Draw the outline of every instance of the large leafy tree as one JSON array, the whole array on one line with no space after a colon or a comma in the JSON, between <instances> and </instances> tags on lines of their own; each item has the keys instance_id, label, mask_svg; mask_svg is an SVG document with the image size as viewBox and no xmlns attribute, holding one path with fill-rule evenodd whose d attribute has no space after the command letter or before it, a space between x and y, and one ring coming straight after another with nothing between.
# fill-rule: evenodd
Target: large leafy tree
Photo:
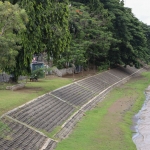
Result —
<instances>
[{"instance_id":1,"label":"large leafy tree","mask_svg":"<svg viewBox=\"0 0 150 150\"><path fill-rule=\"evenodd\" d=\"M147 57L146 48L146 40L142 26L141 22L135 17L131 11L131 9L124 7L124 2L119 0L109 0L107 1L101 0L104 5L104 8L108 9L109 13L109 15L112 19L112 23L109 28L112 31L114 39L116 39L114 43L111 44L111 47L109 51L109 59L112 65L113 64L133 65L136 67L140 67L140 62L141 60L146 58Z\"/></svg>"},{"instance_id":2,"label":"large leafy tree","mask_svg":"<svg viewBox=\"0 0 150 150\"><path fill-rule=\"evenodd\" d=\"M68 3L65 1L60 1L62 2L50 0L39 1L35 0L34 1L26 0L22 0L20 3L21 7L25 8L29 16L29 22L27 26L27 30L23 37L25 41L23 42L24 44L24 49L29 50L33 52L40 52L44 50L49 54L47 55L53 55L53 57L57 57L59 54L67 49L69 44L70 38L68 27Z\"/></svg>"},{"instance_id":3,"label":"large leafy tree","mask_svg":"<svg viewBox=\"0 0 150 150\"><path fill-rule=\"evenodd\" d=\"M69 22L70 32L72 36L70 47L70 51L66 54L67 53L63 54L63 56L67 56L66 61L70 61L75 63L77 65L85 65L86 62L94 63L96 58L96 62L101 62L106 61L107 54L112 40L111 32L108 31L107 25L109 24L110 20L108 16L107 10L104 9L102 3L101 4L99 0L94 0L96 1L85 1L87 2L79 1L80 2L71 1L70 8L70 13Z\"/></svg>"},{"instance_id":4,"label":"large leafy tree","mask_svg":"<svg viewBox=\"0 0 150 150\"><path fill-rule=\"evenodd\" d=\"M48 0L40 1L42 0L31 0L33 1L27 0L9 0L13 3L17 3L21 6L20 7L25 9L29 17L29 21L26 27L27 28L26 32L22 32L20 35L22 40L22 46L23 46L20 52L16 58L17 63L17 67L13 68L13 73L15 76L17 81L17 77L22 74L25 74L30 72L30 64L34 53L39 53L45 51L48 53L48 59L50 55L51 56L55 59L59 56L61 52L63 52L68 49L69 44L70 40L70 35L68 27L68 4L67 0L58 1Z\"/></svg>"},{"instance_id":5,"label":"large leafy tree","mask_svg":"<svg viewBox=\"0 0 150 150\"><path fill-rule=\"evenodd\" d=\"M0 69L4 71L5 69L6 68L11 67L15 67L16 65L15 57L17 56L18 52L20 49L19 43L21 42L20 37L15 33L19 33L21 31L26 29L25 24L26 22L27 24L28 19L27 15L24 9L18 8L20 7L16 4L17 5L12 5L10 2L6 1L4 2L0 2L0 58L1 56L0 63Z\"/></svg>"},{"instance_id":6,"label":"large leafy tree","mask_svg":"<svg viewBox=\"0 0 150 150\"><path fill-rule=\"evenodd\" d=\"M54 63L59 60L60 63L65 62L74 62L82 65L86 62L95 63L93 64L100 65L105 62L110 62L111 65L117 64L126 65L133 65L140 68L140 62L148 58L149 57L148 46L149 46L148 41L149 28L139 21L132 13L131 9L124 7L124 1L116 0L76 0L78 1L71 0L69 5L67 0L60 0L56 1L52 0L9 0L13 3L18 3L20 7L25 9L29 17L29 21L26 27L28 29L24 32L20 33L22 43L21 44L22 48L16 58L17 64L12 70L17 78L19 74L30 72L30 64L31 60L34 53L39 53L45 51L47 52L48 56L52 56L54 59ZM70 40L70 33L71 35L71 43ZM70 49L68 48L70 43Z\"/></svg>"},{"instance_id":7,"label":"large leafy tree","mask_svg":"<svg viewBox=\"0 0 150 150\"><path fill-rule=\"evenodd\" d=\"M91 43L91 45L89 45L87 53L89 55L90 61L91 62L95 64L93 65L101 66L99 65L105 64L109 65L109 61L107 55L108 57L108 51L110 48L111 43L114 41L113 36L112 38L112 33L109 29L109 28L111 21L111 17L109 17L107 9L104 9L104 5L99 1L101 0L89 0L88 5L90 9L90 12L91 18L95 18L95 19L97 23L92 27L92 26L90 27L92 32L92 34L94 38L94 42ZM93 38L90 39L93 41Z\"/></svg>"},{"instance_id":8,"label":"large leafy tree","mask_svg":"<svg viewBox=\"0 0 150 150\"><path fill-rule=\"evenodd\" d=\"M127 65L134 66L138 68L143 60L147 61L149 57L148 46L148 28L144 28L142 24L133 14L130 8L124 7L124 1L116 0L106 0L108 1L103 0L99 1L100 0L80 0L76 1L72 0L72 4L76 10L78 7L78 13L81 17L73 14L71 18L72 22L71 27L74 28L75 34L72 39L72 44L71 48L78 49L75 47L86 49L85 51L81 50L87 55L86 57L91 63L95 63L98 65L105 61L110 63L112 65L120 64L121 65ZM83 9L80 8L84 6L84 11L89 15L82 15ZM82 22L86 23L87 27L84 27ZM93 23L89 24L89 19ZM81 45L86 45L86 48ZM89 36L87 39L87 34Z\"/></svg>"},{"instance_id":9,"label":"large leafy tree","mask_svg":"<svg viewBox=\"0 0 150 150\"><path fill-rule=\"evenodd\" d=\"M145 51L147 55L145 56L147 56L145 60L146 62L147 60L147 64L150 60L150 25L145 24L141 22L143 30L144 30L144 32L146 39L146 45L145 43L146 47L146 50Z\"/></svg>"}]
</instances>

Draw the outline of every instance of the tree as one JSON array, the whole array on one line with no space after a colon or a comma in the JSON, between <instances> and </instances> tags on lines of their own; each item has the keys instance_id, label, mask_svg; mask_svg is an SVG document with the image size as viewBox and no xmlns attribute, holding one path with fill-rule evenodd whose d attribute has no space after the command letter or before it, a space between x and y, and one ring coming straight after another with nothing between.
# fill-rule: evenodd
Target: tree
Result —
<instances>
[{"instance_id":1,"label":"tree","mask_svg":"<svg viewBox=\"0 0 150 150\"><path fill-rule=\"evenodd\" d=\"M109 28L112 32L113 33L114 43L111 44L108 56L109 56L109 59L112 65L117 64L123 65L127 66L126 65L134 66L138 68L140 67L140 61L146 58L147 57L146 48L147 50L146 43L146 38L144 34L144 30L142 29L142 25L140 21L134 16L130 8L128 8L124 7L124 2L119 0L109 0L107 1L101 0L104 5L104 8L108 9L112 24L109 27Z\"/></svg>"},{"instance_id":2,"label":"tree","mask_svg":"<svg viewBox=\"0 0 150 150\"><path fill-rule=\"evenodd\" d=\"M70 35L68 27L68 1L66 0L57 1L51 0L47 0L43 1L39 0L31 0L33 1L27 0L9 0L14 3L18 3L20 7L25 9L29 17L29 21L26 27L28 29L20 34L22 43L22 48L16 58L17 63L16 67L12 69L16 82L19 75L26 74L30 73L30 64L34 53L40 53L45 51L48 55L48 60L50 56L54 58L52 59L57 59L60 54L68 49L70 41Z\"/></svg>"},{"instance_id":3,"label":"tree","mask_svg":"<svg viewBox=\"0 0 150 150\"><path fill-rule=\"evenodd\" d=\"M72 1L70 7L70 11L69 24L70 32L72 36L70 47L70 50L67 56L68 56L66 61L70 60L68 61L74 62L78 65L84 65L88 62L93 63L93 59L96 59L97 64L100 64L100 62L106 61L106 57L109 49L110 44L112 40L111 37L112 37L111 32L108 31L107 25L110 21L107 14L107 10L105 10L99 0L94 0L96 1L86 1L86 3L82 1L78 2Z\"/></svg>"},{"instance_id":4,"label":"tree","mask_svg":"<svg viewBox=\"0 0 150 150\"><path fill-rule=\"evenodd\" d=\"M146 61L147 64L150 60L150 25L145 24L141 22L142 26L143 31L144 29L144 34L146 38L146 44L145 44L147 48L146 49L145 51L147 55L146 54L147 57L143 59Z\"/></svg>"},{"instance_id":5,"label":"tree","mask_svg":"<svg viewBox=\"0 0 150 150\"><path fill-rule=\"evenodd\" d=\"M26 22L27 24L28 19L27 15L24 9L18 8L20 7L16 4L17 5L12 5L10 2L6 1L4 2L0 2L0 58L1 56L0 63L0 68L1 70L5 70L5 68L10 67L10 68L15 66L16 64L15 57L17 56L18 52L20 49L19 43L21 42L20 38L18 35L19 32L26 29L25 24Z\"/></svg>"}]
</instances>

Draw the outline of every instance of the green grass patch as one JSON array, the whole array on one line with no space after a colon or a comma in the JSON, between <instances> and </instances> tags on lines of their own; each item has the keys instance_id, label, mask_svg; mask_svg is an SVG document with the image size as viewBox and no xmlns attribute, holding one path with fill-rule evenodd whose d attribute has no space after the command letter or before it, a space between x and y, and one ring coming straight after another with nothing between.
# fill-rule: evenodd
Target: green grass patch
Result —
<instances>
[{"instance_id":1,"label":"green grass patch","mask_svg":"<svg viewBox=\"0 0 150 150\"><path fill-rule=\"evenodd\" d=\"M57 132L58 134L58 132L61 128L61 126L58 126L54 128L52 132L48 132L44 130L41 130L41 132L42 132L48 137L56 140L59 140L54 137L54 136Z\"/></svg>"},{"instance_id":2,"label":"green grass patch","mask_svg":"<svg viewBox=\"0 0 150 150\"><path fill-rule=\"evenodd\" d=\"M10 129L7 124L6 124L1 121L0 122L0 138L4 138L7 139L9 137L5 134L10 131Z\"/></svg>"},{"instance_id":3,"label":"green grass patch","mask_svg":"<svg viewBox=\"0 0 150 150\"><path fill-rule=\"evenodd\" d=\"M144 90L147 88L150 83L150 73L148 72L144 73L143 76L144 78L141 80L139 80L133 83L133 82L128 83L127 85L128 87L132 87L132 91L137 94L137 97L135 101L134 105L131 110L127 112L124 116L124 120L120 125L121 130L122 128L123 133L125 133L124 140L125 142L131 144L129 145L133 145L132 139L131 139L134 132L134 131L129 130L132 125L133 125L133 121L132 118L141 108L145 100ZM127 146L132 150L132 149L135 150L137 149L134 146L132 147Z\"/></svg>"},{"instance_id":4,"label":"green grass patch","mask_svg":"<svg viewBox=\"0 0 150 150\"><path fill-rule=\"evenodd\" d=\"M149 85L150 81L150 73L147 72L143 74L143 77L130 81L124 85L119 88L117 88L110 92L108 95L97 107L90 111L86 112L86 116L83 117L83 118L77 125L70 137L58 143L56 150L115 150L136 150L136 148L132 140L132 135L133 133L130 128L133 124L132 119L133 115L135 115L140 109L145 99L144 92L145 88ZM109 108L119 99L125 98L130 96L134 96L135 98L134 105L128 110L121 114L119 115L122 117L121 122L116 123L111 123L111 121L114 122L113 118L109 118L109 116L107 116ZM118 129L117 134L113 134L117 128Z\"/></svg>"},{"instance_id":5,"label":"green grass patch","mask_svg":"<svg viewBox=\"0 0 150 150\"><path fill-rule=\"evenodd\" d=\"M39 81L37 82L27 82L25 88L21 89L22 90L13 91L9 90L5 90L5 86L6 88L7 84L1 84L0 87L0 116L8 111L25 103L37 97L53 90L68 84L73 82L72 81L71 79L57 78L53 79L49 79L43 78L45 79L39 79ZM9 85L10 87L10 84Z\"/></svg>"}]
</instances>

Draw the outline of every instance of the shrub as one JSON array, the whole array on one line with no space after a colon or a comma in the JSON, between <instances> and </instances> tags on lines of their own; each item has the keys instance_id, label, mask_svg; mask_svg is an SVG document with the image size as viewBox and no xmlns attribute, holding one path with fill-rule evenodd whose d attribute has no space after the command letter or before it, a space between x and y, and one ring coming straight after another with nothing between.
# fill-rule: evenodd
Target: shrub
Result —
<instances>
[{"instance_id":1,"label":"shrub","mask_svg":"<svg viewBox=\"0 0 150 150\"><path fill-rule=\"evenodd\" d=\"M51 70L51 68L47 68L43 67L44 68L37 68L36 70L32 71L31 76L33 77L37 76L37 78L44 78L45 77L45 73Z\"/></svg>"},{"instance_id":2,"label":"shrub","mask_svg":"<svg viewBox=\"0 0 150 150\"><path fill-rule=\"evenodd\" d=\"M100 66L98 66L98 71L108 70L110 67L110 66L109 62L104 62L100 64L102 65Z\"/></svg>"}]
</instances>

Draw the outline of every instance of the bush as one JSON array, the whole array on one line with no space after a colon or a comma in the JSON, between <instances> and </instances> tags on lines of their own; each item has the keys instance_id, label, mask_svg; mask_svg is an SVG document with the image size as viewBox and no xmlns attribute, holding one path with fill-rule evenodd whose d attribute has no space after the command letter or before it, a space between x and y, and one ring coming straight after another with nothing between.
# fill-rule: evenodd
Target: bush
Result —
<instances>
[{"instance_id":1,"label":"bush","mask_svg":"<svg viewBox=\"0 0 150 150\"><path fill-rule=\"evenodd\" d=\"M43 67L44 68L37 68L36 70L32 71L31 76L31 77L35 77L36 76L38 78L44 78L45 77L45 73L51 70L51 68L47 68Z\"/></svg>"},{"instance_id":2,"label":"bush","mask_svg":"<svg viewBox=\"0 0 150 150\"><path fill-rule=\"evenodd\" d=\"M32 70L31 77L33 77L37 76L37 78L43 78L44 76L44 72L43 68L38 68L40 69L37 69L33 71Z\"/></svg>"},{"instance_id":3,"label":"bush","mask_svg":"<svg viewBox=\"0 0 150 150\"><path fill-rule=\"evenodd\" d=\"M108 70L110 67L110 66L109 62L104 62L100 64L102 65L100 66L98 66L98 71Z\"/></svg>"}]
</instances>

